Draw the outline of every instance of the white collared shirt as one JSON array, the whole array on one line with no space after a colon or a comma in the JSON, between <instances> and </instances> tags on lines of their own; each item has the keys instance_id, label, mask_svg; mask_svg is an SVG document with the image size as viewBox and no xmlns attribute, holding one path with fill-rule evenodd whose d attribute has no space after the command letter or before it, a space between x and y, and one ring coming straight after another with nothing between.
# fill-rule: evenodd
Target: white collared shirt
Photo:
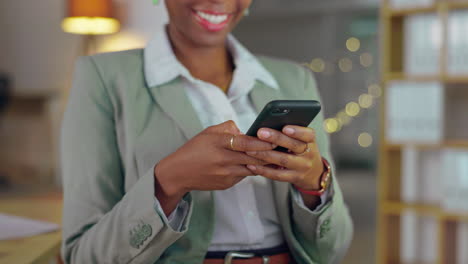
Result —
<instances>
[{"instance_id":1,"label":"white collared shirt","mask_svg":"<svg viewBox=\"0 0 468 264\"><path fill-rule=\"evenodd\" d=\"M278 84L272 75L259 63L257 59L232 36L227 37L228 46L236 65L231 83L227 94L213 84L194 78L187 69L179 62L174 54L165 30L163 29L158 31L145 49L145 70L146 80L149 86L162 85L180 76L184 82L186 91L204 129L232 119L244 134L253 122L258 114L248 96L256 81L262 82L272 89L279 89ZM214 251L243 250L269 248L283 244L284 240L273 198L272 185L271 181L261 176L254 176L246 178L236 185L226 190L214 191L215 221L214 233L209 250ZM154 206L167 224L179 231L188 213L188 205L183 199L172 214L166 219L157 199ZM292 196L303 204L302 197L297 192ZM318 210L325 204L326 195L322 195L322 205L315 210Z\"/></svg>"}]
</instances>

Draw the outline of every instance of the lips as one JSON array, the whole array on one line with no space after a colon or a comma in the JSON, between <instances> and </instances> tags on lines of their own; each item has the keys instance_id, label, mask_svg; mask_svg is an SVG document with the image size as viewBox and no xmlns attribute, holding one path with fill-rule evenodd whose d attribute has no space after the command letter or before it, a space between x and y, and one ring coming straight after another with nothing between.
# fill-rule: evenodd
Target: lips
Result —
<instances>
[{"instance_id":1,"label":"lips","mask_svg":"<svg viewBox=\"0 0 468 264\"><path fill-rule=\"evenodd\" d=\"M215 32L218 31L223 30L227 25L232 15L228 13L224 13L209 11L204 11L194 11L195 16L197 20L201 25L203 27L209 31Z\"/></svg>"}]
</instances>

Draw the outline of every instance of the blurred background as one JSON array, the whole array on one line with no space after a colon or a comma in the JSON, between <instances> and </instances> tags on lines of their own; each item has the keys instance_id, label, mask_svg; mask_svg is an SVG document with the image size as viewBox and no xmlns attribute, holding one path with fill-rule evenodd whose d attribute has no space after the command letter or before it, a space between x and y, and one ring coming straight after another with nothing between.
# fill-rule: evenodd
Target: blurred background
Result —
<instances>
[{"instance_id":1,"label":"blurred background","mask_svg":"<svg viewBox=\"0 0 468 264\"><path fill-rule=\"evenodd\" d=\"M468 51L468 3L464 1L402 0L383 1L377 0L254 0L250 12L233 33L252 52L291 60L310 68L314 73L320 89L326 118L323 126L330 135L339 180L355 224L355 236L344 263L468 263L468 258L461 249L468 248L468 228L462 224L468 220L467 208L462 201L468 201L468 132L465 114L467 109ZM113 0L111 11L96 15L76 14L81 11L67 9L72 0L13 1L0 0L0 213L16 212L7 202L24 197L49 197L57 203L48 208L60 208L60 190L61 180L58 152L58 138L61 119L66 103L76 58L82 55L144 47L156 29L168 21L164 5L154 6L150 0ZM64 18L73 16L104 16L110 18L97 26L88 21L73 21ZM30 214L19 211L15 214L56 222L59 214ZM2 255L2 241L0 241L0 264Z\"/></svg>"}]
</instances>

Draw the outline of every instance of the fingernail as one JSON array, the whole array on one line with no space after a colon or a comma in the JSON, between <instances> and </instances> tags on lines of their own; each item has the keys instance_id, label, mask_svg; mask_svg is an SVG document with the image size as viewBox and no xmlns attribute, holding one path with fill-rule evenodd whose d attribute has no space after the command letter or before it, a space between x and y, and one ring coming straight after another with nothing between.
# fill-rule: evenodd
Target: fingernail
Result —
<instances>
[{"instance_id":1,"label":"fingernail","mask_svg":"<svg viewBox=\"0 0 468 264\"><path fill-rule=\"evenodd\" d=\"M278 147L279 146L275 144L271 144L272 148L274 149Z\"/></svg>"},{"instance_id":2,"label":"fingernail","mask_svg":"<svg viewBox=\"0 0 468 264\"><path fill-rule=\"evenodd\" d=\"M259 135L261 138L269 138L271 135L272 134L268 131L264 130L260 130Z\"/></svg>"},{"instance_id":3,"label":"fingernail","mask_svg":"<svg viewBox=\"0 0 468 264\"><path fill-rule=\"evenodd\" d=\"M293 135L295 132L296 131L292 128L288 127L284 129L284 132L289 135Z\"/></svg>"},{"instance_id":4,"label":"fingernail","mask_svg":"<svg viewBox=\"0 0 468 264\"><path fill-rule=\"evenodd\" d=\"M258 153L255 151L250 151L246 152L248 155L255 155Z\"/></svg>"},{"instance_id":5,"label":"fingernail","mask_svg":"<svg viewBox=\"0 0 468 264\"><path fill-rule=\"evenodd\" d=\"M253 165L247 165L247 168L251 170L256 170L256 167Z\"/></svg>"}]
</instances>

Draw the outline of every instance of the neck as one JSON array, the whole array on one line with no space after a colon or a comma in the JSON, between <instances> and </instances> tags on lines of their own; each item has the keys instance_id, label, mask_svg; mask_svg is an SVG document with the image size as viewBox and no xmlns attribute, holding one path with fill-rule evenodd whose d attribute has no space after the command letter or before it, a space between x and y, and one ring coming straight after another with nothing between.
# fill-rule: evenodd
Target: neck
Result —
<instances>
[{"instance_id":1,"label":"neck","mask_svg":"<svg viewBox=\"0 0 468 264\"><path fill-rule=\"evenodd\" d=\"M177 58L189 71L193 77L213 84L219 87L226 92L232 77L232 75L234 68L233 61L229 52L228 51L226 42L220 45L212 46L201 46L194 43L181 34L173 27L170 24L167 29L169 38L171 42L174 53Z\"/></svg>"}]
</instances>

